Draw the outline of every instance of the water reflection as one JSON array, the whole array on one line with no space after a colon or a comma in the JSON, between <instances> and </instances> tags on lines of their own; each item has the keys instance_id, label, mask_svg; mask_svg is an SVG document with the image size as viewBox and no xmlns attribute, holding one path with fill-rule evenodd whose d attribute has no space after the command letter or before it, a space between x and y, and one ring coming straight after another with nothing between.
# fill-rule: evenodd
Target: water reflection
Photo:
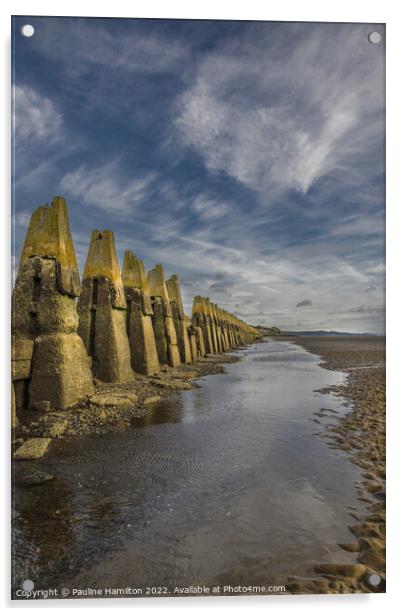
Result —
<instances>
[{"instance_id":1,"label":"water reflection","mask_svg":"<svg viewBox=\"0 0 402 616\"><path fill-rule=\"evenodd\" d=\"M319 368L318 358L289 342L276 341L260 344L239 352L243 361L227 365L227 374L201 378L199 389L181 392L156 405L146 418L135 420L133 428L117 434L58 442L47 457L29 465L57 476L53 482L27 489L16 487L15 556L16 585L27 578L58 586L115 587L157 585L286 583L287 575L308 574L316 561L336 561L340 555L339 542L350 542L353 538L346 527L351 522L346 505L359 506L353 485L360 473L341 452L329 449L324 440L314 436L313 414L323 407L345 412L342 402L314 390L342 381L342 375ZM342 561L355 559L353 555L342 552Z\"/></svg>"}]
</instances>

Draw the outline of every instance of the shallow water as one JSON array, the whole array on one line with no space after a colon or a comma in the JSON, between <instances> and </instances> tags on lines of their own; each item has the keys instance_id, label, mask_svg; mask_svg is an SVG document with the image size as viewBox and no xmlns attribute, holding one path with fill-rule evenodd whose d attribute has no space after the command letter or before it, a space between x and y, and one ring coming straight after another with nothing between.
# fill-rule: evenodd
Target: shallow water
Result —
<instances>
[{"instance_id":1,"label":"shallow water","mask_svg":"<svg viewBox=\"0 0 402 616\"><path fill-rule=\"evenodd\" d=\"M325 441L323 425L329 422L312 414L326 407L343 414L348 410L339 398L318 393L317 389L342 382L344 374L319 368L319 358L291 342L273 340L238 351L240 362L226 365L226 374L209 376L199 379L199 388L174 394L159 405L143 420L137 420L133 428L100 436L57 441L43 460L20 464L56 475L56 480L31 488L15 488L14 544L15 548L14 578L16 588L26 579L32 579L38 587L131 587L207 585L286 584L289 575L309 575L316 562L353 562L354 556L340 549L338 543L354 541L347 528L353 521L347 506L362 510L354 486L361 473L342 452L329 448Z\"/></svg>"}]
</instances>

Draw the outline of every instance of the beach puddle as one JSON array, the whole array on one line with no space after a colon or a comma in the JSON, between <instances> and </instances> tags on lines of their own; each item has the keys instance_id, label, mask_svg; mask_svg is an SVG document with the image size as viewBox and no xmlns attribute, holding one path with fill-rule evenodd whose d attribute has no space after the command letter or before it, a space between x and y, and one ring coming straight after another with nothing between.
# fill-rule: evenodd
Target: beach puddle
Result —
<instances>
[{"instance_id":1,"label":"beach puddle","mask_svg":"<svg viewBox=\"0 0 402 616\"><path fill-rule=\"evenodd\" d=\"M317 562L355 562L355 555L341 550L339 543L351 543L355 538L347 529L354 521L349 512L363 509L354 485L361 477L360 470L347 459L346 453L329 447L318 432L349 410L342 400L316 390L341 383L345 375L319 367L320 359L290 341L272 340L238 351L241 361L226 365L226 373L200 378L197 389L176 393L156 405L145 418L136 420L131 428L98 436L56 441L43 460L22 463L26 469L54 475L54 479L29 488L15 485L13 531L15 588L28 578L38 586L94 588L159 587L230 584L286 584L289 575L309 576Z\"/></svg>"}]
</instances>

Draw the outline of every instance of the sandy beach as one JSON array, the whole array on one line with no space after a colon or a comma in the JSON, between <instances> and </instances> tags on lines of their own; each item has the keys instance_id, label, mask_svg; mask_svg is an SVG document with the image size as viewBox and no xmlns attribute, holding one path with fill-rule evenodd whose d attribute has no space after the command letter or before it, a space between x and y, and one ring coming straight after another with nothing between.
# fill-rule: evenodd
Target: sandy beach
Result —
<instances>
[{"instance_id":1,"label":"sandy beach","mask_svg":"<svg viewBox=\"0 0 402 616\"><path fill-rule=\"evenodd\" d=\"M300 571L300 563L290 560L287 566L286 592L293 594L318 593L360 593L381 592L385 591L385 396L384 339L376 337L309 337L291 338L277 337L292 342L321 357L320 365L326 369L344 372L348 376L342 384L318 390L323 394L330 393L340 398L339 403L319 403L314 406L314 398L307 402L306 412L315 426L311 439L322 439L323 447L341 450L351 461L362 469L362 478L356 485L357 499L363 507L357 509L349 499L343 501L344 521L341 525L356 537L351 543L339 543L338 556L325 563L314 556L305 572ZM29 423L19 427L14 446L27 437L48 436L57 441L62 440L74 442L76 437L99 436L118 431L120 436L140 418L148 417L151 426L155 402L169 399L176 391L197 388L196 379L202 376L226 372L223 364L237 363L240 356L227 355L206 358L190 366L166 370L153 378L138 377L135 382L124 385L97 384L95 393L87 402L69 411L38 416L32 412ZM18 463L14 465L14 481L24 488L52 479L57 475L51 459L44 458L35 471ZM162 443L164 461L172 438ZM278 449L283 452L292 434L286 433L285 441ZM302 394L300 389L295 389L296 398L301 404ZM353 482L345 475L345 483L351 483L350 494L354 493ZM130 464L135 464L139 455L138 440L136 454ZM270 493L270 513L276 500ZM345 415L341 414L344 403L349 409ZM271 338L267 345L275 347L275 338ZM270 365L262 363L263 371L269 371ZM333 469L328 469L328 476L337 476ZM372 585L373 575L377 576L377 584ZM307 550L314 550L314 544L310 543ZM103 514L97 523L104 524ZM242 435L249 425L247 420ZM166 422L167 429L174 424ZM257 574L261 564L257 561ZM329 458L323 468L331 463ZM297 443L302 439L298 433ZM204 435L203 448L207 442ZM332 382L324 379L325 384Z\"/></svg>"},{"instance_id":2,"label":"sandy beach","mask_svg":"<svg viewBox=\"0 0 402 616\"><path fill-rule=\"evenodd\" d=\"M329 446L347 451L352 462L364 469L363 480L357 487L359 498L365 505L367 514L359 517L353 514L357 522L349 528L356 537L355 542L340 547L356 554L357 563L353 565L319 563L315 569L320 579L292 582L290 588L293 593L309 593L385 592L385 586L385 338L370 336L309 337L305 336L292 339L298 344L322 358L322 366L328 369L346 372L347 378L344 384L328 389L334 394L346 399L353 409L333 425L324 427ZM329 415L331 409L322 409L321 418Z\"/></svg>"},{"instance_id":3,"label":"sandy beach","mask_svg":"<svg viewBox=\"0 0 402 616\"><path fill-rule=\"evenodd\" d=\"M42 413L29 409L19 411L21 422L13 434L13 450L28 438L47 437L54 439L67 438L88 434L103 434L108 431L119 430L129 426L133 420L148 415L156 403L177 391L196 388L196 379L209 374L218 374L224 372L224 364L235 362L240 359L230 353L205 357L189 365L182 365L176 368L165 367L156 375L147 377L137 373L132 381L122 384L105 383L95 380L95 393L67 411L63 410Z\"/></svg>"}]
</instances>

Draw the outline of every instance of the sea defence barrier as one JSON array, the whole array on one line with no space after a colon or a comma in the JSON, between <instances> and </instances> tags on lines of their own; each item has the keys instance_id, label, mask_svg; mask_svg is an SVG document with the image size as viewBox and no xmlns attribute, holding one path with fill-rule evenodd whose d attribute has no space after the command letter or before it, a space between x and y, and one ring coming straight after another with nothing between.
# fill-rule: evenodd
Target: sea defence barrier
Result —
<instances>
[{"instance_id":1,"label":"sea defence barrier","mask_svg":"<svg viewBox=\"0 0 402 616\"><path fill-rule=\"evenodd\" d=\"M79 326L78 331L84 342L88 353L92 359L92 368L95 377L104 382L122 383L131 380L134 376L131 366L131 352L126 327L126 320L127 304L118 260L115 245L113 232L109 230L102 231L94 230L91 237L89 249L83 275L83 288L77 304L79 319Z\"/></svg>"},{"instance_id":2,"label":"sea defence barrier","mask_svg":"<svg viewBox=\"0 0 402 616\"><path fill-rule=\"evenodd\" d=\"M183 364L188 364L192 362L192 356L189 337L188 325L186 321L180 287L178 275L174 274L171 278L166 281L167 288L172 311L172 315L179 349L180 359Z\"/></svg>"},{"instance_id":3,"label":"sea defence barrier","mask_svg":"<svg viewBox=\"0 0 402 616\"><path fill-rule=\"evenodd\" d=\"M164 270L162 264L157 264L153 269L148 272L148 280L153 311L152 318L159 360L162 365L168 365L174 368L181 364L175 327L173 320L173 314L169 296L165 280Z\"/></svg>"},{"instance_id":4,"label":"sea defence barrier","mask_svg":"<svg viewBox=\"0 0 402 616\"><path fill-rule=\"evenodd\" d=\"M131 364L134 371L142 374L149 375L158 373L160 369L159 361L152 321L153 311L151 302L149 285L143 262L134 255L132 251L126 251L124 255L123 270L123 282L127 305L126 323L131 353Z\"/></svg>"},{"instance_id":5,"label":"sea defence barrier","mask_svg":"<svg viewBox=\"0 0 402 616\"><path fill-rule=\"evenodd\" d=\"M80 296L81 288L79 272L70 229L66 201L60 197L55 197L51 203L37 208L32 214L22 251L12 297L12 372L13 390L12 395L16 408L34 408L41 410L64 409L74 404L93 391L93 380L88 356L82 339L78 334L79 321L75 299ZM15 413L14 422L18 421Z\"/></svg>"},{"instance_id":6,"label":"sea defence barrier","mask_svg":"<svg viewBox=\"0 0 402 616\"><path fill-rule=\"evenodd\" d=\"M201 331L204 344L205 354L213 354L214 350L212 342L211 327L210 319L207 312L206 301L204 297L198 295L194 297L193 303L192 314L192 321L195 327L200 329Z\"/></svg>"},{"instance_id":7,"label":"sea defence barrier","mask_svg":"<svg viewBox=\"0 0 402 616\"><path fill-rule=\"evenodd\" d=\"M142 260L129 250L125 251L122 272L118 260L113 231L92 231L81 284L69 221L66 200L56 196L51 203L37 208L31 217L21 255L12 298L12 426L18 426L18 409L34 409L44 412L71 407L93 394L94 382L127 383L135 380L136 374L155 375L165 366L172 368L198 361L208 355L216 355L254 341L262 336L261 332L201 295L194 297L191 316L186 316L178 274L174 274L166 280L163 266L159 264L147 273Z\"/></svg>"}]
</instances>

